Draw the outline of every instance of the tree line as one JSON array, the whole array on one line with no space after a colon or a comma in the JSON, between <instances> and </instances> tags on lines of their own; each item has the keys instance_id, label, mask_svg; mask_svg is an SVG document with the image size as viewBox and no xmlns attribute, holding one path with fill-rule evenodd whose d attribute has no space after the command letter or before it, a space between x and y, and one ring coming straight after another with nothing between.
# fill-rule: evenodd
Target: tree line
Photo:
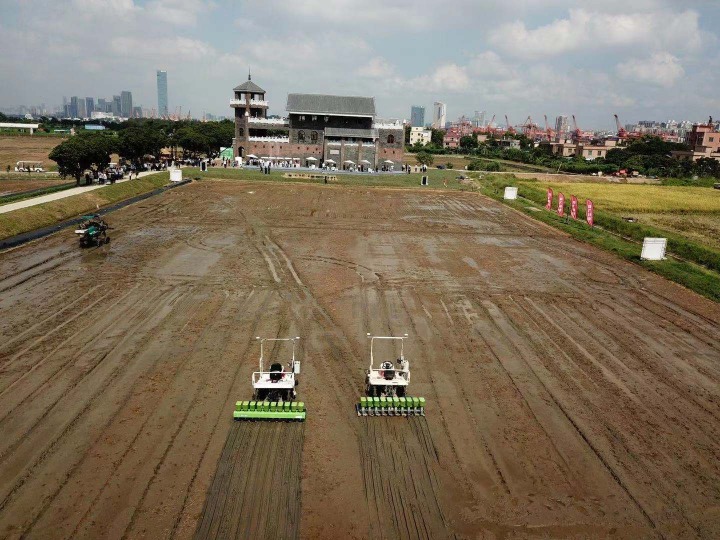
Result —
<instances>
[{"instance_id":1,"label":"tree line","mask_svg":"<svg viewBox=\"0 0 720 540\"><path fill-rule=\"evenodd\" d=\"M175 156L178 149L182 149L184 158L206 156L211 158L217 156L221 148L231 146L234 133L234 123L228 120L218 122L180 121L173 121L154 119L133 119L122 123L108 124L105 131L82 131L76 135L65 140L51 151L48 157L57 163L60 175L74 177L78 182L87 169L96 172L105 168L109 165L112 154L117 153L119 157L137 168L141 168L146 160L157 159L163 149L170 148Z\"/></svg>"},{"instance_id":2,"label":"tree line","mask_svg":"<svg viewBox=\"0 0 720 540\"><path fill-rule=\"evenodd\" d=\"M480 144L474 136L465 136L460 139L458 149L445 149L433 143L425 146L418 145L408 146L407 151L431 155L456 153L478 158L478 163L483 163L482 158L500 159L533 165L537 165L570 173L587 174L597 173L612 174L620 170L635 171L642 175L675 178L720 178L720 162L711 158L702 158L694 162L689 160L673 158L671 151L690 150L686 144L667 142L658 137L649 135L628 142L626 146L609 149L605 157L588 161L581 156L567 158L548 154L542 147L535 148L532 140L521 134L506 133L504 138L512 138L519 141L521 148L506 148L500 147L499 141L493 137Z\"/></svg>"}]
</instances>

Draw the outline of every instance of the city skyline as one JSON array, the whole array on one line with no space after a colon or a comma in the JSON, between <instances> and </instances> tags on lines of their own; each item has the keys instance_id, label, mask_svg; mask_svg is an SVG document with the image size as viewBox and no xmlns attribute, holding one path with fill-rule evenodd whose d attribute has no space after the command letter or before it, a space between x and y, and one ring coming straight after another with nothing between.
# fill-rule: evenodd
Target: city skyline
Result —
<instances>
[{"instance_id":1,"label":"city skyline","mask_svg":"<svg viewBox=\"0 0 720 540\"><path fill-rule=\"evenodd\" d=\"M245 2L187 0L183 2L128 0L105 6L78 0L74 11L46 0L32 0L0 6L0 45L14 53L0 58L0 69L12 75L0 89L0 106L5 107L36 103L50 103L81 88L98 88L92 94L113 96L113 87L133 88L133 98L142 103L157 103L157 66L173 73L173 102L201 117L202 112L228 116L228 90L243 80L249 66L256 80L268 89L273 114L284 114L282 98L291 91L375 96L381 116L406 119L412 104L448 103L447 118L455 118L481 108L501 120L506 113L514 124L531 115L535 120L575 114L581 129L613 129L615 112L625 124L646 118L703 120L712 114L719 117L720 99L713 90L720 79L717 24L720 20L720 6L698 1L642 0L631 4L614 0L584 8L568 0L521 1L504 7L485 0L459 0L455 10L445 10L431 1L400 1L389 7L379 0L367 0L354 25L343 24L351 4L343 0L321 10L316 0ZM88 55L83 36L102 26L104 39L93 43L93 55ZM318 23L329 30L320 34L311 29ZM308 69L306 59L311 57L320 68ZM262 23L272 14L272 30ZM416 54L417 42L422 42L424 54ZM153 24L153 35L146 35L147 24ZM108 17L120 24L106 25ZM50 87L58 96L47 95Z\"/></svg>"}]
</instances>

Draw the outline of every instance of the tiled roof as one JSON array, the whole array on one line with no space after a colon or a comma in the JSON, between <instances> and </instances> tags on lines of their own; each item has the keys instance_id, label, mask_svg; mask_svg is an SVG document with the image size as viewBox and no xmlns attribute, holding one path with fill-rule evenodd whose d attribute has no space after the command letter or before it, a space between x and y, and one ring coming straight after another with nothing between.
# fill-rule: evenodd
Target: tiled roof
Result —
<instances>
[{"instance_id":1,"label":"tiled roof","mask_svg":"<svg viewBox=\"0 0 720 540\"><path fill-rule=\"evenodd\" d=\"M252 81L249 79L247 81L234 88L234 92L260 93L265 93L265 90L264 90Z\"/></svg>"},{"instance_id":2,"label":"tiled roof","mask_svg":"<svg viewBox=\"0 0 720 540\"><path fill-rule=\"evenodd\" d=\"M342 115L343 114L375 117L375 103L373 97L342 96L315 94L288 94L287 107L287 112L302 112L309 113Z\"/></svg>"}]
</instances>

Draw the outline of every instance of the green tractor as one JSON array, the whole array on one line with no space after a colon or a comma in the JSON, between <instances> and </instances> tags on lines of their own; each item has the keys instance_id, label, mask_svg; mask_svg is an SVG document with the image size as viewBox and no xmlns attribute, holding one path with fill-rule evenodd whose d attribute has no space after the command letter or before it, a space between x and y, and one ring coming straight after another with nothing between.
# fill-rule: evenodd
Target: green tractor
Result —
<instances>
[{"instance_id":1,"label":"green tractor","mask_svg":"<svg viewBox=\"0 0 720 540\"><path fill-rule=\"evenodd\" d=\"M81 248L93 246L100 246L110 242L110 238L106 232L112 228L101 218L99 214L83 216L83 221L79 228L74 231L79 237Z\"/></svg>"}]
</instances>

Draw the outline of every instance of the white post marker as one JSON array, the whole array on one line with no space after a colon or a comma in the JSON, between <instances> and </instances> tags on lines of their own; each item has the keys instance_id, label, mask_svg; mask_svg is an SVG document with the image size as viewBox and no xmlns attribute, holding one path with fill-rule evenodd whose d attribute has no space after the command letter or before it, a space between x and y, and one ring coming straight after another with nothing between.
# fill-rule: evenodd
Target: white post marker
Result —
<instances>
[{"instance_id":1,"label":"white post marker","mask_svg":"<svg viewBox=\"0 0 720 540\"><path fill-rule=\"evenodd\" d=\"M170 181L173 182L181 182L182 180L182 170L180 169L171 169L170 172Z\"/></svg>"},{"instance_id":2,"label":"white post marker","mask_svg":"<svg viewBox=\"0 0 720 540\"><path fill-rule=\"evenodd\" d=\"M641 255L641 260L664 260L667 242L667 238L657 238L645 237L643 243Z\"/></svg>"},{"instance_id":3,"label":"white post marker","mask_svg":"<svg viewBox=\"0 0 720 540\"><path fill-rule=\"evenodd\" d=\"M518 189L517 187L505 187L504 194L504 199L507 200L513 200L517 199L517 195Z\"/></svg>"}]
</instances>

